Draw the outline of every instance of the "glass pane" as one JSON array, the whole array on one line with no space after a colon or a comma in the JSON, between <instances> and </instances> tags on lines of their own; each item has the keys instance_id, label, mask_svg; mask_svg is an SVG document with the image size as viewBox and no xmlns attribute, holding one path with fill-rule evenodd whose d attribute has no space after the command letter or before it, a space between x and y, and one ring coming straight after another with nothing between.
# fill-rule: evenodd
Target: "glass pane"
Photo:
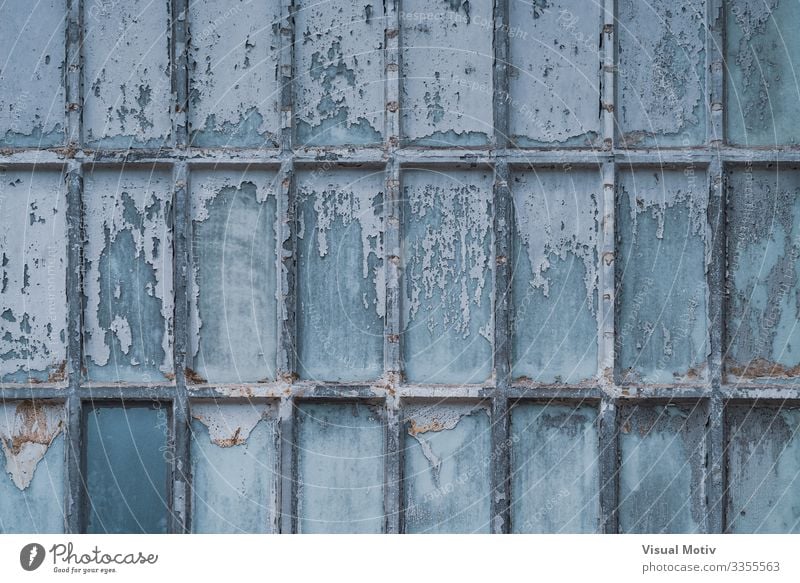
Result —
<instances>
[{"instance_id":1,"label":"glass pane","mask_svg":"<svg viewBox=\"0 0 800 583\"><path fill-rule=\"evenodd\" d=\"M705 0L690 0L682 2L679 7L667 1L654 3L637 0L619 0L618 50L619 116L622 145L626 147L656 146L664 147L698 145L705 142L707 105L706 100L706 4Z\"/></svg>"},{"instance_id":2,"label":"glass pane","mask_svg":"<svg viewBox=\"0 0 800 583\"><path fill-rule=\"evenodd\" d=\"M549 169L515 173L512 177L511 186L513 194L516 232L514 249L513 280L513 376L543 383L575 383L595 377L597 366L597 255L598 205L602 199L602 177L597 170L568 170Z\"/></svg>"},{"instance_id":3,"label":"glass pane","mask_svg":"<svg viewBox=\"0 0 800 583\"><path fill-rule=\"evenodd\" d=\"M619 443L621 455L619 520L621 533L705 533L706 500L704 467L706 458L705 435L707 416L700 404L696 406L631 406L622 408Z\"/></svg>"},{"instance_id":4,"label":"glass pane","mask_svg":"<svg viewBox=\"0 0 800 583\"><path fill-rule=\"evenodd\" d=\"M192 404L192 423L193 437L191 447L193 487L193 531L200 533L271 533L277 531L277 477L278 443L277 424L274 408L256 402L243 404L203 403Z\"/></svg>"},{"instance_id":5,"label":"glass pane","mask_svg":"<svg viewBox=\"0 0 800 583\"><path fill-rule=\"evenodd\" d=\"M403 208L402 291L404 372L408 381L422 383L484 383L492 374L493 321L492 304L494 259L493 254L492 173L488 171L456 170L447 173L431 170L409 170L403 173Z\"/></svg>"},{"instance_id":6,"label":"glass pane","mask_svg":"<svg viewBox=\"0 0 800 583\"><path fill-rule=\"evenodd\" d=\"M708 352L706 264L707 204L707 179L704 172L688 167L682 170L644 169L622 172L618 178L617 211L618 245L617 279L618 299L616 350L621 381L627 383L691 383L706 377L706 360Z\"/></svg>"},{"instance_id":7,"label":"glass pane","mask_svg":"<svg viewBox=\"0 0 800 583\"><path fill-rule=\"evenodd\" d=\"M379 411L363 404L336 405L332 404L304 404L298 406L297 425L298 489L297 493L298 515L298 530L302 533L380 533L384 527L384 454L385 424Z\"/></svg>"},{"instance_id":8,"label":"glass pane","mask_svg":"<svg viewBox=\"0 0 800 583\"><path fill-rule=\"evenodd\" d=\"M350 2L330 3L313 0L296 0L293 13L295 32L294 56L295 64L295 94L296 138L301 145L373 144L381 143L384 124L384 48L385 24L382 3L369 0L354 0Z\"/></svg>"},{"instance_id":9,"label":"glass pane","mask_svg":"<svg viewBox=\"0 0 800 583\"><path fill-rule=\"evenodd\" d=\"M210 382L251 382L275 379L278 332L276 229L276 173L256 170L238 171L218 168L212 171L196 170L191 177L193 231L192 242L193 270L192 274L191 313L193 380L205 379Z\"/></svg>"},{"instance_id":10,"label":"glass pane","mask_svg":"<svg viewBox=\"0 0 800 583\"><path fill-rule=\"evenodd\" d=\"M61 404L46 405L40 403L7 401L0 405L0 444L2 448L4 464L0 473L0 533L63 533L65 522L63 506L65 477L64 410Z\"/></svg>"},{"instance_id":11,"label":"glass pane","mask_svg":"<svg viewBox=\"0 0 800 583\"><path fill-rule=\"evenodd\" d=\"M599 446L595 408L587 405L576 407L565 405L523 403L512 408L511 415L511 461L512 479L511 527L514 533L597 533L599 526L599 491L600 481L598 468Z\"/></svg>"},{"instance_id":12,"label":"glass pane","mask_svg":"<svg viewBox=\"0 0 800 583\"><path fill-rule=\"evenodd\" d=\"M400 14L402 82L402 131L404 140L418 145L439 146L477 146L487 144L493 131L493 2L473 2L458 0L441 3L433 3L426 0L404 0Z\"/></svg>"},{"instance_id":13,"label":"glass pane","mask_svg":"<svg viewBox=\"0 0 800 583\"><path fill-rule=\"evenodd\" d=\"M210 0L193 0L189 5L189 23L191 31L189 57L191 89L189 116L193 145L205 147L253 147L278 145L280 124L279 110L280 92L278 70L280 39L280 1L260 2L241 1L229 3Z\"/></svg>"},{"instance_id":14,"label":"glass pane","mask_svg":"<svg viewBox=\"0 0 800 583\"><path fill-rule=\"evenodd\" d=\"M85 433L87 494L90 507L87 532L92 533L166 533L169 508L167 492L169 448L167 442L169 416L164 407L160 408L144 407L97 407L86 411Z\"/></svg>"},{"instance_id":15,"label":"glass pane","mask_svg":"<svg viewBox=\"0 0 800 583\"><path fill-rule=\"evenodd\" d=\"M0 70L0 147L50 147L64 142L65 110L65 94L64 89L66 0L41 0L33 3L28 0L5 0L0 7L0 55L3 55Z\"/></svg>"},{"instance_id":16,"label":"glass pane","mask_svg":"<svg viewBox=\"0 0 800 583\"><path fill-rule=\"evenodd\" d=\"M0 170L0 311L0 382L63 381L66 375L66 265L67 243L64 175L59 171Z\"/></svg>"},{"instance_id":17,"label":"glass pane","mask_svg":"<svg viewBox=\"0 0 800 583\"><path fill-rule=\"evenodd\" d=\"M298 255L297 280L298 298L297 321L298 347L298 370L301 378L331 381L352 381L376 379L383 373L383 353L385 288L383 265L383 202L384 176L382 171L370 171L344 170L301 172L297 178Z\"/></svg>"},{"instance_id":18,"label":"glass pane","mask_svg":"<svg viewBox=\"0 0 800 583\"><path fill-rule=\"evenodd\" d=\"M602 2L579 0L509 0L509 88L508 111L511 140L520 146L560 145L571 146L597 146L600 141L600 77L601 71L600 36L602 28Z\"/></svg>"},{"instance_id":19,"label":"glass pane","mask_svg":"<svg viewBox=\"0 0 800 583\"><path fill-rule=\"evenodd\" d=\"M170 172L158 169L119 169L102 168L86 174L84 199L86 243L84 249L84 314L86 331L84 337L85 364L88 377L93 380L155 382L173 378L172 347L173 288L172 237L170 225L172 189Z\"/></svg>"},{"instance_id":20,"label":"glass pane","mask_svg":"<svg viewBox=\"0 0 800 583\"><path fill-rule=\"evenodd\" d=\"M490 472L491 430L488 407L481 405L457 404L411 405L404 410L406 432L404 452L404 476L403 481L405 533L489 533L491 521L491 493Z\"/></svg>"},{"instance_id":21,"label":"glass pane","mask_svg":"<svg viewBox=\"0 0 800 583\"><path fill-rule=\"evenodd\" d=\"M800 415L800 409L757 408L748 406L731 406L728 411L728 438L727 457L728 507L727 511L728 531L735 533L800 533Z\"/></svg>"}]
</instances>

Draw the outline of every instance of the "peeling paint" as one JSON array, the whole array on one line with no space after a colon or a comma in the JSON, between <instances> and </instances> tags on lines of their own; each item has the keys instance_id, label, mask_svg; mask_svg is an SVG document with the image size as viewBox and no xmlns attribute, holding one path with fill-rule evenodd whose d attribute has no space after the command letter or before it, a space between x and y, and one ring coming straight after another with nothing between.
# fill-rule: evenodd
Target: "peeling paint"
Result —
<instances>
[{"instance_id":1,"label":"peeling paint","mask_svg":"<svg viewBox=\"0 0 800 583\"><path fill-rule=\"evenodd\" d=\"M796 115L800 86L795 66L800 60L800 43L795 35L796 24L800 19L800 4L787 0L732 0L725 3L726 13L725 56L728 103L727 120L728 139L733 143L757 146L796 145L800 137L800 121Z\"/></svg>"},{"instance_id":2,"label":"peeling paint","mask_svg":"<svg viewBox=\"0 0 800 583\"><path fill-rule=\"evenodd\" d=\"M193 145L211 147L277 145L280 125L279 107L280 89L278 70L280 43L280 2L261 3L244 0L222 3L205 0L189 2L191 92L189 114Z\"/></svg>"},{"instance_id":3,"label":"peeling paint","mask_svg":"<svg viewBox=\"0 0 800 583\"><path fill-rule=\"evenodd\" d=\"M5 470L19 491L28 488L33 480L35 471L55 438L61 433L64 421L64 414L62 405L52 405L36 404L31 401L25 401L15 404L0 404L0 445L5 456Z\"/></svg>"},{"instance_id":4,"label":"peeling paint","mask_svg":"<svg viewBox=\"0 0 800 583\"><path fill-rule=\"evenodd\" d=\"M511 185L514 198L516 235L513 288L514 309L513 328L513 376L533 379L538 382L577 382L595 377L597 356L596 311L598 288L597 264L598 226L598 204L602 197L602 177L599 171L586 169L542 169L515 173Z\"/></svg>"},{"instance_id":5,"label":"peeling paint","mask_svg":"<svg viewBox=\"0 0 800 583\"><path fill-rule=\"evenodd\" d=\"M674 170L642 169L622 172L618 180L617 221L620 261L618 265L618 302L616 346L621 382L674 383L693 383L706 378L706 358L709 352L706 271L706 242L709 238L707 219L707 179L704 172L688 167Z\"/></svg>"},{"instance_id":6,"label":"peeling paint","mask_svg":"<svg viewBox=\"0 0 800 583\"><path fill-rule=\"evenodd\" d=\"M298 234L298 357L301 377L332 381L347 381L377 379L383 371L383 321L385 310L385 288L383 262L383 231L384 177L381 171L339 169L330 171L301 171L297 176Z\"/></svg>"},{"instance_id":7,"label":"peeling paint","mask_svg":"<svg viewBox=\"0 0 800 583\"><path fill-rule=\"evenodd\" d=\"M702 144L705 140L706 105L705 101L706 85L705 80L706 0L691 0L678 6L668 3L643 3L636 0L622 0L619 7L619 108L619 121L623 146L674 146Z\"/></svg>"},{"instance_id":8,"label":"peeling paint","mask_svg":"<svg viewBox=\"0 0 800 583\"><path fill-rule=\"evenodd\" d=\"M32 3L27 0L8 0L3 3L0 21L0 79L0 146L31 147L48 147L63 143L65 120L64 108L65 96L63 83L65 52L65 21L66 5L64 0L45 0Z\"/></svg>"},{"instance_id":9,"label":"peeling paint","mask_svg":"<svg viewBox=\"0 0 800 583\"><path fill-rule=\"evenodd\" d=\"M200 380L212 382L251 382L275 379L278 336L278 313L276 248L277 240L277 176L275 172L252 169L237 172L232 169L217 168L213 170L198 170L192 173L190 189L193 221L190 314L192 370Z\"/></svg>"},{"instance_id":10,"label":"peeling paint","mask_svg":"<svg viewBox=\"0 0 800 583\"><path fill-rule=\"evenodd\" d=\"M254 402L243 405L221 405L216 402L198 402L191 405L192 417L200 422L207 428L211 442L220 447L226 448L245 444L253 430L260 421L275 415L274 407Z\"/></svg>"},{"instance_id":11,"label":"peeling paint","mask_svg":"<svg viewBox=\"0 0 800 583\"><path fill-rule=\"evenodd\" d=\"M163 146L170 138L172 125L170 107L172 93L170 75L169 41L170 27L170 3L165 0L130 0L126 2L99 3L92 6L89 17L84 19L83 44L84 97L83 112L85 142L101 147L116 148Z\"/></svg>"},{"instance_id":12,"label":"peeling paint","mask_svg":"<svg viewBox=\"0 0 800 583\"><path fill-rule=\"evenodd\" d=\"M401 13L402 78L401 123L404 140L416 145L439 146L478 146L486 144L493 132L492 104L493 90L493 48L492 3L455 0L406 0Z\"/></svg>"},{"instance_id":13,"label":"peeling paint","mask_svg":"<svg viewBox=\"0 0 800 583\"><path fill-rule=\"evenodd\" d=\"M172 375L172 328L173 306L172 279L172 235L168 225L171 208L171 180L169 172L157 169L94 169L85 179L86 246L84 251L85 271L84 285L86 334L84 338L85 362L89 378L96 380L127 381L159 380Z\"/></svg>"},{"instance_id":14,"label":"peeling paint","mask_svg":"<svg viewBox=\"0 0 800 583\"><path fill-rule=\"evenodd\" d=\"M384 124L384 20L382 3L360 1L336 4L298 0L294 14L295 32L294 56L295 62L295 110L296 136L302 145L371 144L381 143ZM367 6L373 9L367 13Z\"/></svg>"},{"instance_id":15,"label":"peeling paint","mask_svg":"<svg viewBox=\"0 0 800 583\"><path fill-rule=\"evenodd\" d=\"M406 377L413 382L481 383L488 379L492 369L492 344L493 334L492 295L494 262L492 258L492 176L489 172L466 170L444 175L434 171L408 170L403 175L403 244L402 269L404 356Z\"/></svg>"},{"instance_id":16,"label":"peeling paint","mask_svg":"<svg viewBox=\"0 0 800 583\"><path fill-rule=\"evenodd\" d=\"M66 305L65 301L67 236L65 218L65 192L62 173L58 171L0 170L0 379L4 382L33 382L63 380L63 367L66 357Z\"/></svg>"},{"instance_id":17,"label":"peeling paint","mask_svg":"<svg viewBox=\"0 0 800 583\"><path fill-rule=\"evenodd\" d=\"M800 330L796 324L800 315L800 199L800 173L797 168L783 166L756 168L748 167L732 169L728 175L729 221L728 252L729 276L728 281L727 372L734 377L745 378L774 377L796 377L800 371Z\"/></svg>"},{"instance_id":18,"label":"peeling paint","mask_svg":"<svg viewBox=\"0 0 800 583\"><path fill-rule=\"evenodd\" d=\"M600 35L602 27L602 3L579 0L554 0L545 2L512 1L509 5L509 91L508 102L510 137L519 146L539 146L551 144L570 146L595 146L599 143L601 114L600 105Z\"/></svg>"}]
</instances>

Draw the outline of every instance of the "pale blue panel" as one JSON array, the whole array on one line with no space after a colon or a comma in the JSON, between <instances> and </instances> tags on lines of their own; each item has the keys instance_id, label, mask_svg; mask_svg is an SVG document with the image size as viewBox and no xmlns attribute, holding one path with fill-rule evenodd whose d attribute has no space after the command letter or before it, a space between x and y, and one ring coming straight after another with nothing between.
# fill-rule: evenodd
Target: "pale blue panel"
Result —
<instances>
[{"instance_id":1,"label":"pale blue panel","mask_svg":"<svg viewBox=\"0 0 800 583\"><path fill-rule=\"evenodd\" d=\"M491 376L493 331L492 302L494 259L492 229L492 175L490 171L470 170L455 170L446 174L430 170L408 170L403 174L402 295L403 354L405 377L413 383L483 383Z\"/></svg>"},{"instance_id":2,"label":"pale blue panel","mask_svg":"<svg viewBox=\"0 0 800 583\"><path fill-rule=\"evenodd\" d=\"M795 377L800 360L800 292L800 172L795 168L782 166L767 168L736 168L728 176L728 197L730 201L728 215L729 231L728 284L729 298L726 329L728 343L726 371L737 377Z\"/></svg>"},{"instance_id":3,"label":"pale blue panel","mask_svg":"<svg viewBox=\"0 0 800 583\"><path fill-rule=\"evenodd\" d=\"M623 172L619 175L617 210L618 245L616 271L618 281L616 354L622 382L664 383L680 382L689 383L705 378L708 347L706 264L707 204L707 179L704 172L689 167L684 169L645 169Z\"/></svg>"},{"instance_id":4,"label":"pale blue panel","mask_svg":"<svg viewBox=\"0 0 800 583\"><path fill-rule=\"evenodd\" d=\"M300 533L380 533L384 527L384 456L385 426L378 410L366 405L353 403L341 405L333 404L301 404L297 413L298 529Z\"/></svg>"},{"instance_id":5,"label":"pale blue panel","mask_svg":"<svg viewBox=\"0 0 800 583\"><path fill-rule=\"evenodd\" d=\"M552 383L556 382L575 383L594 377L596 373L597 351L597 264L598 203L602 198L602 179L598 170L543 170L515 173L511 182L515 211L515 234L513 276L513 350L512 373L515 378L523 377L538 382Z\"/></svg>"},{"instance_id":6,"label":"pale blue panel","mask_svg":"<svg viewBox=\"0 0 800 583\"><path fill-rule=\"evenodd\" d=\"M622 408L619 441L621 454L619 508L620 531L626 533L703 533L706 512L705 469L706 452L705 437L707 417L702 406L633 406Z\"/></svg>"},{"instance_id":7,"label":"pale blue panel","mask_svg":"<svg viewBox=\"0 0 800 583\"><path fill-rule=\"evenodd\" d=\"M276 222L275 174L251 169L246 172L218 169L214 171L197 171L192 174L193 235L192 239L193 271L196 293L191 294L192 314L192 368L198 376L210 382L251 382L275 379L278 330Z\"/></svg>"},{"instance_id":8,"label":"pale blue panel","mask_svg":"<svg viewBox=\"0 0 800 583\"><path fill-rule=\"evenodd\" d=\"M621 0L618 5L619 18L618 33L618 82L619 101L616 105L623 147L665 147L697 145L705 143L707 107L705 70L706 20L706 0L685 0L678 6L668 1L644 2L637 0Z\"/></svg>"},{"instance_id":9,"label":"pale blue panel","mask_svg":"<svg viewBox=\"0 0 800 583\"><path fill-rule=\"evenodd\" d=\"M554 404L518 404L511 411L511 486L512 490L511 525L513 533L597 533L599 528L599 497L600 481L598 467L599 447L595 407L587 405L576 407Z\"/></svg>"},{"instance_id":10,"label":"pale blue panel","mask_svg":"<svg viewBox=\"0 0 800 583\"><path fill-rule=\"evenodd\" d=\"M491 491L490 474L491 428L487 409L464 404L451 405L445 403L437 405L411 408L405 412L406 428L404 451L404 476L403 481L405 533L463 533L490 532L491 518Z\"/></svg>"},{"instance_id":11,"label":"pale blue panel","mask_svg":"<svg viewBox=\"0 0 800 583\"><path fill-rule=\"evenodd\" d=\"M192 507L193 511L192 530L197 533L275 533L277 514L276 507L278 446L276 421L262 418L253 428L240 426L238 420L242 415L247 416L256 405L247 404L219 405L218 416L213 421L223 426L224 432L237 436L232 439L218 440L205 424L196 419L192 421L193 437L191 445L193 488Z\"/></svg>"},{"instance_id":12,"label":"pale blue panel","mask_svg":"<svg viewBox=\"0 0 800 583\"><path fill-rule=\"evenodd\" d=\"M169 513L169 500L167 494L170 452L167 441L169 419L166 410L147 407L100 407L87 410L85 416L85 448L87 492L89 506L88 533L119 533L123 534L152 533L166 533Z\"/></svg>"},{"instance_id":13,"label":"pale blue panel","mask_svg":"<svg viewBox=\"0 0 800 583\"><path fill-rule=\"evenodd\" d=\"M386 26L382 3L369 0L358 0L335 4L313 0L298 0L294 5L293 18L295 35L294 50L294 111L297 141L300 145L379 144L382 140L385 106L384 89L384 40Z\"/></svg>"},{"instance_id":14,"label":"pale blue panel","mask_svg":"<svg viewBox=\"0 0 800 583\"><path fill-rule=\"evenodd\" d=\"M796 145L800 139L800 119L797 114L797 106L800 99L800 84L797 74L797 66L800 61L800 40L796 33L800 15L800 3L792 0L730 0L726 5L726 66L727 94L726 113L728 138L731 143L754 146Z\"/></svg>"},{"instance_id":15,"label":"pale blue panel","mask_svg":"<svg viewBox=\"0 0 800 583\"><path fill-rule=\"evenodd\" d=\"M383 197L384 179L382 171L336 170L325 172L300 172L297 178L298 201L297 278L298 300L297 314L298 372L302 378L325 381L360 381L379 378L383 372L384 296L385 288L383 276Z\"/></svg>"},{"instance_id":16,"label":"pale blue panel","mask_svg":"<svg viewBox=\"0 0 800 583\"><path fill-rule=\"evenodd\" d=\"M736 533L800 533L800 409L757 408L748 406L738 406L728 409L728 469L727 474L728 494L727 525L728 531Z\"/></svg>"}]
</instances>

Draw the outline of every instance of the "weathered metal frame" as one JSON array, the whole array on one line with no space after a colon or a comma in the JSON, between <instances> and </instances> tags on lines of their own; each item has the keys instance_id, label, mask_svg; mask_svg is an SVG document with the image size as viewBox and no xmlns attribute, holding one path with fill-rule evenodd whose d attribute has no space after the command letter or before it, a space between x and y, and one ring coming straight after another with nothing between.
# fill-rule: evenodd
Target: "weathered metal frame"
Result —
<instances>
[{"instance_id":1,"label":"weathered metal frame","mask_svg":"<svg viewBox=\"0 0 800 583\"><path fill-rule=\"evenodd\" d=\"M688 149L632 150L617 148L615 127L616 69L616 0L603 0L601 97L603 145L600 149L508 148L508 0L494 0L494 134L487 148L467 150L402 147L400 138L401 52L400 17L402 0L385 1L385 140L381 147L294 148L293 143L293 0L281 0L279 76L281 80L281 140L278 149L199 149L188 146L188 0L171 0L171 42L174 147L158 150L84 150L81 146L83 0L67 0L66 53L66 147L0 151L0 167L65 167L68 235L67 299L68 307L67 384L0 384L2 400L36 399L66 402L66 532L85 529L87 505L82 467L82 404L148 400L171 403L171 441L175 461L172 468L170 532L191 532L190 400L265 398L278 402L279 450L278 531L297 531L295 401L315 400L342 402L361 400L382 405L386 421L385 530L391 533L402 532L402 470L403 426L401 402L423 399L465 399L491 402L492 450L503 452L492 457L491 532L511 532L510 464L508 447L510 408L518 401L592 403L598 407L601 532L618 533L619 470L618 421L620 403L633 402L649 404L700 403L708 415L706 478L708 501L705 531L725 532L725 402L800 403L800 386L779 383L727 385L723 376L726 248L724 170L736 163L800 162L800 149L749 149L726 146L724 132L723 0L707 0L706 96L709 109L706 145ZM622 166L701 165L708 173L710 241L707 274L710 346L708 383L695 386L618 386L615 377L615 210L617 170ZM495 302L494 380L483 385L451 386L403 383L400 316L401 174L404 168L424 165L448 169L477 165L492 167L494 175ZM136 386L92 383L82 381L82 206L84 169L95 164L117 166L128 164L163 164L173 171L175 315L175 383ZM221 386L187 384L185 371L189 344L187 274L191 264L189 241L191 227L188 182L193 169L217 166L264 166L279 171L279 246L277 258L279 297L277 382ZM372 384L324 384L295 379L296 263L294 237L295 168L329 165L365 165L384 168L386 189L385 220L386 303L383 377ZM601 167L603 182L598 260L599 286L597 379L591 386L514 384L511 374L511 255L514 243L513 201L508 181L511 168L566 164Z\"/></svg>"}]
</instances>

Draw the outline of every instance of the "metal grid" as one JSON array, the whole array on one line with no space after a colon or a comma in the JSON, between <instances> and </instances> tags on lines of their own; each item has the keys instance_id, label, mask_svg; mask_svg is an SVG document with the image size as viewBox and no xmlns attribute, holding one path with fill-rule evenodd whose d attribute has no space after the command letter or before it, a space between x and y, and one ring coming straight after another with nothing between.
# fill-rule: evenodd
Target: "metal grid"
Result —
<instances>
[{"instance_id":1,"label":"metal grid","mask_svg":"<svg viewBox=\"0 0 800 583\"><path fill-rule=\"evenodd\" d=\"M281 136L280 149L192 149L188 143L187 0L173 0L171 33L174 147L159 150L123 151L84 150L81 145L82 61L81 53L82 1L68 1L66 51L67 147L44 150L16 150L1 152L0 165L9 168L38 166L65 167L69 247L67 278L68 324L68 387L3 385L2 398L65 400L67 412L67 532L79 532L85 527L86 499L81 475L82 407L92 401L162 401L172 403L171 445L174 449L170 531L190 532L190 398L233 399L244 396L279 400L280 454L279 531L297 531L295 484L294 413L296 399L366 400L383 404L386 424L385 531L401 532L402 498L402 401L409 399L490 399L492 452L502 452L492 457L492 532L510 532L510 464L508 447L510 405L519 400L596 404L599 408L601 530L617 533L619 486L618 412L621 402L685 402L703 406L708 416L706 476L708 497L705 531L725 531L724 410L726 401L761 401L777 404L800 400L800 390L792 386L725 385L723 371L726 254L724 180L725 165L745 162L800 161L800 150L732 148L726 145L724 134L723 0L708 0L706 101L709 105L706 146L686 150L630 150L617 147L615 120L615 0L604 0L604 25L602 31L602 149L521 149L508 147L508 0L494 0L494 134L490 146L471 150L406 148L400 142L400 0L386 2L385 141L382 148L296 148L293 143L293 1L281 0L282 19L280 25ZM615 378L615 179L619 168L690 163L708 170L711 263L707 270L710 347L708 382L694 386L619 386ZM494 233L496 253L494 313L495 333L493 382L480 386L422 386L406 384L402 381L400 287L400 189L402 168L421 164L451 169L460 165L487 165L494 170ZM155 386L104 385L82 383L81 277L83 169L97 163L120 165L155 162L167 164L173 171L175 315L174 342L175 383ZM277 382L223 387L186 383L187 349L189 343L187 277L190 266L190 224L188 184L193 168L218 165L236 166L259 165L279 169L279 203L283 265L279 283L283 292ZM292 237L295 166L363 164L384 166L386 187L385 234L386 305L384 347L384 378L376 385L346 385L299 381L295 377L295 257ZM542 167L561 164L601 166L603 181L599 259L600 308L596 386L514 385L510 363L510 326L513 316L510 288L514 220L508 174L516 167Z\"/></svg>"}]
</instances>

